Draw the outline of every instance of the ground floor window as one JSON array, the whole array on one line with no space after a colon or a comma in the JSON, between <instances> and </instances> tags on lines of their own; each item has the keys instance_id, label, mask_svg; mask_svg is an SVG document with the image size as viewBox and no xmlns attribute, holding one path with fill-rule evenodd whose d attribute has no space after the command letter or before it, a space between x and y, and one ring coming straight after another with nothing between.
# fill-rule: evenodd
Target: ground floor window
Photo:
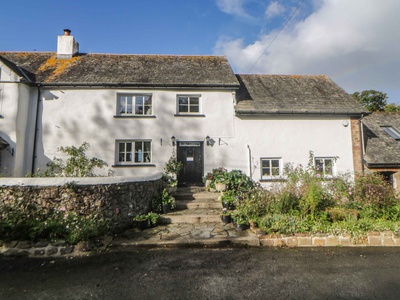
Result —
<instances>
[{"instance_id":1,"label":"ground floor window","mask_svg":"<svg viewBox=\"0 0 400 300\"><path fill-rule=\"evenodd\" d=\"M280 177L282 173L281 166L281 158L261 158L261 179L272 179Z\"/></svg>"},{"instance_id":2,"label":"ground floor window","mask_svg":"<svg viewBox=\"0 0 400 300\"><path fill-rule=\"evenodd\" d=\"M151 146L151 141L145 140L135 140L131 141L117 141L118 157L117 164L138 164L151 163L152 159Z\"/></svg>"},{"instance_id":3,"label":"ground floor window","mask_svg":"<svg viewBox=\"0 0 400 300\"><path fill-rule=\"evenodd\" d=\"M315 157L315 166L317 173L318 174L326 176L334 176L335 174L335 163L336 159L333 157Z\"/></svg>"}]
</instances>

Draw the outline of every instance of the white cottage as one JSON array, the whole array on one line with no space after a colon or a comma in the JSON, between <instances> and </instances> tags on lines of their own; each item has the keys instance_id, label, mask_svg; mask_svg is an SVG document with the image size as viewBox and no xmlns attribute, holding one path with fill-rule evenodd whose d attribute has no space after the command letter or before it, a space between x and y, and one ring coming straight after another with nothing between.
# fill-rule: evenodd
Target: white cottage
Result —
<instances>
[{"instance_id":1,"label":"white cottage","mask_svg":"<svg viewBox=\"0 0 400 300\"><path fill-rule=\"evenodd\" d=\"M10 176L21 176L44 168L54 156L62 157L57 148L61 146L80 145L85 141L91 145L89 154L107 162L116 175L146 175L162 171L167 160L175 153L185 167L179 178L182 184L201 184L203 175L215 168L240 169L257 181L271 181L281 177L283 165L288 162L307 165L309 152L313 150L317 163L330 175L354 170L353 162L351 122L366 112L345 92L325 76L235 75L224 56L127 55L81 54L74 38L67 29L64 36L58 36L58 53L48 52L20 53L0 51L0 123L1 173Z\"/></svg>"}]
</instances>

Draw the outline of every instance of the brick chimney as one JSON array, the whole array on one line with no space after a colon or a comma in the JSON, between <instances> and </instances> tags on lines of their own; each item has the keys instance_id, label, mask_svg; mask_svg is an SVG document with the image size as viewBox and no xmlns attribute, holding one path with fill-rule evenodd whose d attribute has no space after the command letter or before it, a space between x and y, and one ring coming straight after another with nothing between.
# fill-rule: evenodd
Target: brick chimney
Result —
<instances>
[{"instance_id":1,"label":"brick chimney","mask_svg":"<svg viewBox=\"0 0 400 300\"><path fill-rule=\"evenodd\" d=\"M57 58L62 59L66 59L71 58L79 53L79 43L76 42L73 36L70 35L71 31L72 30L66 29L64 29L64 35L62 35L58 36L57 51Z\"/></svg>"}]
</instances>

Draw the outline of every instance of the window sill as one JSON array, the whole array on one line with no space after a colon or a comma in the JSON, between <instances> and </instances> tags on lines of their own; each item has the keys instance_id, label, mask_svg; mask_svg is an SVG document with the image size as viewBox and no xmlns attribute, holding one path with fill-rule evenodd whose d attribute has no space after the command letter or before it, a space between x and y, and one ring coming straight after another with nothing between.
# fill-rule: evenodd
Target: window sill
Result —
<instances>
[{"instance_id":1,"label":"window sill","mask_svg":"<svg viewBox=\"0 0 400 300\"><path fill-rule=\"evenodd\" d=\"M154 115L125 115L127 116L123 115L114 115L114 118L128 119L132 118L136 119L134 118L142 118L147 119L152 118L156 118L156 116Z\"/></svg>"},{"instance_id":2,"label":"window sill","mask_svg":"<svg viewBox=\"0 0 400 300\"><path fill-rule=\"evenodd\" d=\"M175 117L207 117L203 114L174 114Z\"/></svg>"},{"instance_id":3,"label":"window sill","mask_svg":"<svg viewBox=\"0 0 400 300\"><path fill-rule=\"evenodd\" d=\"M157 165L153 164L116 164L114 165L111 166L115 168L132 167L154 167Z\"/></svg>"}]
</instances>

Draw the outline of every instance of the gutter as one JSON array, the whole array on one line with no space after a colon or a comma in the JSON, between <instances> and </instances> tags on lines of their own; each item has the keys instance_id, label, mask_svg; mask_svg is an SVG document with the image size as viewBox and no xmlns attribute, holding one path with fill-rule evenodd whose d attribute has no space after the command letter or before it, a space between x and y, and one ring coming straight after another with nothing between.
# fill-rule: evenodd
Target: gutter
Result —
<instances>
[{"instance_id":1,"label":"gutter","mask_svg":"<svg viewBox=\"0 0 400 300\"><path fill-rule=\"evenodd\" d=\"M334 112L324 111L271 111L236 111L236 115L239 116L254 116L275 115L322 115L343 116L354 116L352 117L365 116L363 115L367 112L338 112L332 111ZM371 113L366 113L369 114Z\"/></svg>"},{"instance_id":2,"label":"gutter","mask_svg":"<svg viewBox=\"0 0 400 300\"><path fill-rule=\"evenodd\" d=\"M400 168L400 163L369 163L364 160L368 168Z\"/></svg>"},{"instance_id":3,"label":"gutter","mask_svg":"<svg viewBox=\"0 0 400 300\"><path fill-rule=\"evenodd\" d=\"M364 115L363 114L359 120L359 131L361 147L361 167L363 177L365 174L365 169L364 165L365 161L364 159L366 151L365 147L364 134L364 128L362 120L364 117Z\"/></svg>"}]
</instances>

